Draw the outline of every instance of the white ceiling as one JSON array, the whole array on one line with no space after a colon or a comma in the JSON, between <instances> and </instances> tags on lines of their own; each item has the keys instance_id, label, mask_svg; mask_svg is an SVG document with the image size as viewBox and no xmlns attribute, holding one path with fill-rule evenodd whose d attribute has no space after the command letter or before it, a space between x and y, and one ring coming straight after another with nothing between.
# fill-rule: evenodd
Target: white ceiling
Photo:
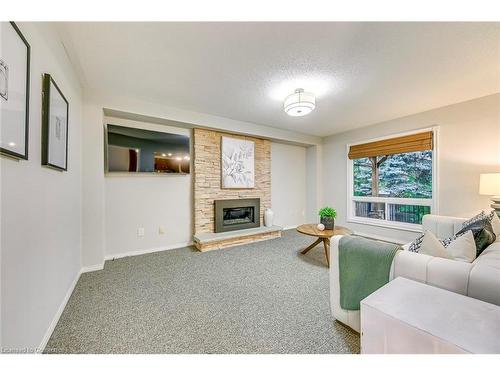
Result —
<instances>
[{"instance_id":1,"label":"white ceiling","mask_svg":"<svg viewBox=\"0 0 500 375\"><path fill-rule=\"evenodd\" d=\"M59 26L72 59L78 66L84 87L116 91L133 97L181 108L274 127L323 136L495 93L500 91L500 23L108 23L66 23ZM284 97L299 87L317 94L317 106L313 114L300 118L289 117L281 110Z\"/></svg>"}]
</instances>

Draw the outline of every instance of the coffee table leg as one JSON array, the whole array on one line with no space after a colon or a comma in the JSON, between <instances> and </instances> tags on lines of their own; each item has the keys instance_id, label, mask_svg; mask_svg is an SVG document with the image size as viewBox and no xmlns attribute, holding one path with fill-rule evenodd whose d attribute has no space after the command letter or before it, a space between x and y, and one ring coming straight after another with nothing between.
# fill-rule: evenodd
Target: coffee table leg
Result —
<instances>
[{"instance_id":1,"label":"coffee table leg","mask_svg":"<svg viewBox=\"0 0 500 375\"><path fill-rule=\"evenodd\" d=\"M321 241L322 243L322 239L320 238L318 238L315 242L306 248L302 251L301 250L301 254L305 254L320 243Z\"/></svg>"},{"instance_id":2,"label":"coffee table leg","mask_svg":"<svg viewBox=\"0 0 500 375\"><path fill-rule=\"evenodd\" d=\"M330 267L329 262L329 256L330 240L328 238L324 238L323 241L323 242L325 253L326 258L328 267Z\"/></svg>"}]
</instances>

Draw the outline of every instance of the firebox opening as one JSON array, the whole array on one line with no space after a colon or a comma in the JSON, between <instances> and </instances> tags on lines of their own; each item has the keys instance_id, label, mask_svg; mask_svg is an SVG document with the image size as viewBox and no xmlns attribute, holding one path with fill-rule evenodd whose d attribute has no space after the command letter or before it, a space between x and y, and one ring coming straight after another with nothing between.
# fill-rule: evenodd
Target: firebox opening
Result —
<instances>
[{"instance_id":1,"label":"firebox opening","mask_svg":"<svg viewBox=\"0 0 500 375\"><path fill-rule=\"evenodd\" d=\"M240 207L238 208L223 208L223 223L226 227L226 225L235 225L249 223L254 222L254 207Z\"/></svg>"},{"instance_id":2,"label":"firebox opening","mask_svg":"<svg viewBox=\"0 0 500 375\"><path fill-rule=\"evenodd\" d=\"M260 198L247 198L245 199L217 200L214 203L215 224L214 229L216 233L221 232L260 227Z\"/></svg>"}]
</instances>

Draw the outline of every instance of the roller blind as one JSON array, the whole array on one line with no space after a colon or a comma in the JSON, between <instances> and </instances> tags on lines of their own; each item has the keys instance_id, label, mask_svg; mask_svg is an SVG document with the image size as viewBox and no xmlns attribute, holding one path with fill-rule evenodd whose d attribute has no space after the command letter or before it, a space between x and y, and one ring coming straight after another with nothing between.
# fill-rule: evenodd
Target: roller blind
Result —
<instances>
[{"instance_id":1,"label":"roller blind","mask_svg":"<svg viewBox=\"0 0 500 375\"><path fill-rule=\"evenodd\" d=\"M361 158L412 152L429 150L433 149L433 131L427 131L425 132L398 137L372 142L350 146L348 157L351 159L356 159Z\"/></svg>"}]
</instances>

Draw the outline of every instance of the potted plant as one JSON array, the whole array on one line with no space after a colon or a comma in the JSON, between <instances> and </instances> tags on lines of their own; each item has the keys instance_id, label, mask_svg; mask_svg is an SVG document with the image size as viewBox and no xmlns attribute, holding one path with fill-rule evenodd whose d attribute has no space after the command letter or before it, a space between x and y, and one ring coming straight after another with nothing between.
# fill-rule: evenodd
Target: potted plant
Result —
<instances>
[{"instance_id":1,"label":"potted plant","mask_svg":"<svg viewBox=\"0 0 500 375\"><path fill-rule=\"evenodd\" d=\"M330 207L324 207L319 210L320 221L322 225L323 224L327 230L332 230L334 227L334 219L335 219L337 215L336 210Z\"/></svg>"}]
</instances>

